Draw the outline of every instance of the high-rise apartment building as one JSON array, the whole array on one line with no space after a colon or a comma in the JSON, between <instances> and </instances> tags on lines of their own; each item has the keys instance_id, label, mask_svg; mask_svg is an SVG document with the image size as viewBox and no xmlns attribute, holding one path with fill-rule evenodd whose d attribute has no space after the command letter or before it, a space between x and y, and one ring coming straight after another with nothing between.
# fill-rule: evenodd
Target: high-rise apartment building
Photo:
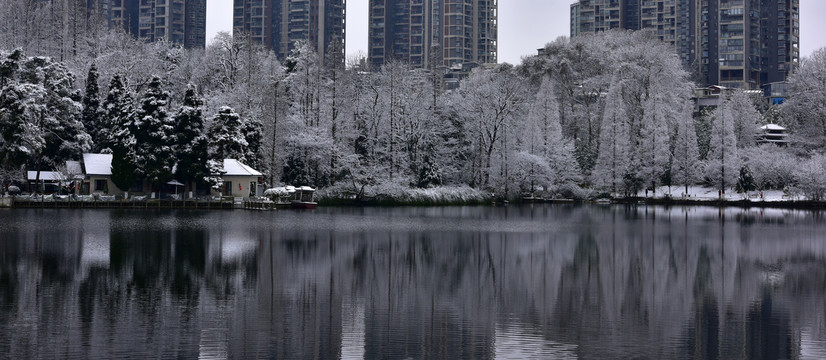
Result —
<instances>
[{"instance_id":1,"label":"high-rise apartment building","mask_svg":"<svg viewBox=\"0 0 826 360\"><path fill-rule=\"evenodd\" d=\"M581 0L571 7L571 35L588 34L618 28L635 30L650 29L662 40L673 46L685 65L707 85L718 85L748 89L756 89L765 84L785 80L790 72L799 62L799 0Z\"/></svg>"},{"instance_id":2,"label":"high-rise apartment building","mask_svg":"<svg viewBox=\"0 0 826 360\"><path fill-rule=\"evenodd\" d=\"M473 62L481 64L497 62L497 19L498 4L496 0L370 0L369 5L368 55L370 64L375 67L379 67L391 59L403 61L415 67L448 66L469 62Z\"/></svg>"},{"instance_id":3,"label":"high-rise apartment building","mask_svg":"<svg viewBox=\"0 0 826 360\"><path fill-rule=\"evenodd\" d=\"M117 27L122 27L127 33L138 35L139 21L138 15L139 13L138 3L128 0L109 0L110 2L108 9L108 13L106 17L108 20L110 28Z\"/></svg>"},{"instance_id":4,"label":"high-rise apartment building","mask_svg":"<svg viewBox=\"0 0 826 360\"><path fill-rule=\"evenodd\" d=\"M778 0L774 1L764 0L760 15L762 25L760 29L761 57L761 64L762 71L760 80L761 84L785 81L794 69L799 65L800 53L800 23L799 0Z\"/></svg>"},{"instance_id":5,"label":"high-rise apartment building","mask_svg":"<svg viewBox=\"0 0 826 360\"><path fill-rule=\"evenodd\" d=\"M75 1L37 0L41 2L58 3L70 10L68 16L83 16L84 28L86 32L96 25L106 26L110 29L120 28L137 38L152 41L163 39L180 44L187 48L204 48L206 41L206 0L87 0ZM85 13L79 10L85 8Z\"/></svg>"},{"instance_id":6,"label":"high-rise apartment building","mask_svg":"<svg viewBox=\"0 0 826 360\"><path fill-rule=\"evenodd\" d=\"M120 26L138 38L150 41L164 39L168 41L181 44L188 48L204 48L206 41L206 0L109 0L107 18L111 26Z\"/></svg>"},{"instance_id":7,"label":"high-rise apartment building","mask_svg":"<svg viewBox=\"0 0 826 360\"><path fill-rule=\"evenodd\" d=\"M341 46L339 50L343 56L346 26L345 28L346 11L345 0L234 0L233 15L233 25L234 33L248 35L254 42L265 45L274 50L280 59L285 59L293 48L296 41L307 41L313 46L317 53L327 56L331 45L334 41L338 41Z\"/></svg>"},{"instance_id":8,"label":"high-rise apartment building","mask_svg":"<svg viewBox=\"0 0 826 360\"><path fill-rule=\"evenodd\" d=\"M579 35L580 14L579 9L579 2L576 2L570 5L570 36L573 37Z\"/></svg>"}]
</instances>

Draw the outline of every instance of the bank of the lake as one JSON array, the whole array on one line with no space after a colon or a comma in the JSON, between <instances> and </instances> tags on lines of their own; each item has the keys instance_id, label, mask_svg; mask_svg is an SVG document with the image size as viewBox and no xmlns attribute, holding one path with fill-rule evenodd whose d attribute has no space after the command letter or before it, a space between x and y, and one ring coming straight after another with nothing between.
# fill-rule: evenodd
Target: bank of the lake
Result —
<instances>
[{"instance_id":1,"label":"bank of the lake","mask_svg":"<svg viewBox=\"0 0 826 360\"><path fill-rule=\"evenodd\" d=\"M716 197L716 190L703 187L692 187L688 193L678 197L666 195L671 193L660 190L650 196L643 196L643 191L638 196L620 197L597 197L592 191L584 190L580 197L566 198L540 197L521 197L513 198L506 202L501 196L468 187L440 187L425 189L416 189L387 186L377 186L357 193L347 188L320 189L317 193L317 200L320 206L346 206L350 207L369 206L460 206L541 203L615 204L638 205L689 206L795 209L817 210L826 209L826 201L814 201L799 197L789 197L781 191L766 191L765 198L761 192L745 193L738 193L731 191L725 200Z\"/></svg>"},{"instance_id":2,"label":"bank of the lake","mask_svg":"<svg viewBox=\"0 0 826 360\"><path fill-rule=\"evenodd\" d=\"M627 197L597 198L592 194L584 191L589 198L562 198L520 197L506 201L494 194L465 186L447 186L421 189L382 185L356 192L346 187L337 187L321 189L316 193L316 200L320 206L364 207L369 206L388 207L401 206L465 206L540 203L616 204L635 205L692 206L820 210L826 209L826 201L814 201L799 197L789 197L778 191L768 191L764 198L762 193L748 194L733 193L725 199L714 198L712 189L699 187L692 189L688 196L672 197L661 191L658 196L633 196ZM170 200L159 200L134 202L122 201L75 201L78 206L70 206L71 200L30 201L17 202L11 197L0 197L0 208L21 207L62 208L114 208L227 209L274 209L276 206L267 206L259 200L246 200L235 202L230 198L220 201Z\"/></svg>"}]
</instances>

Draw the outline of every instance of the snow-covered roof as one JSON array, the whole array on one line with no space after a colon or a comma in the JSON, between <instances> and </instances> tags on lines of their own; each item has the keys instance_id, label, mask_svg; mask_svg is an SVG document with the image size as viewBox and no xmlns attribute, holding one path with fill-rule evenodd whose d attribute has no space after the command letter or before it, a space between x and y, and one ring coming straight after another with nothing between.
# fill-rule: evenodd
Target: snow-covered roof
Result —
<instances>
[{"instance_id":1,"label":"snow-covered roof","mask_svg":"<svg viewBox=\"0 0 826 360\"><path fill-rule=\"evenodd\" d=\"M68 174L73 175L82 175L83 173L81 163L78 161L68 160L70 161L66 161L66 166Z\"/></svg>"},{"instance_id":2,"label":"snow-covered roof","mask_svg":"<svg viewBox=\"0 0 826 360\"><path fill-rule=\"evenodd\" d=\"M101 154L83 153L83 161L85 168L85 173L88 175L106 175L108 176L112 175L111 170L112 154Z\"/></svg>"},{"instance_id":3,"label":"snow-covered roof","mask_svg":"<svg viewBox=\"0 0 826 360\"><path fill-rule=\"evenodd\" d=\"M769 124L759 127L764 130L777 130L779 131L786 130L786 128L775 124Z\"/></svg>"},{"instance_id":4,"label":"snow-covered roof","mask_svg":"<svg viewBox=\"0 0 826 360\"><path fill-rule=\"evenodd\" d=\"M262 176L262 174L256 170L246 165L235 159L224 159L224 165L223 163L224 176Z\"/></svg>"},{"instance_id":5,"label":"snow-covered roof","mask_svg":"<svg viewBox=\"0 0 826 360\"><path fill-rule=\"evenodd\" d=\"M68 179L62 173L54 171L40 171L39 179L43 181L58 181ZM37 179L37 171L27 171L27 176L28 180L33 181Z\"/></svg>"}]
</instances>

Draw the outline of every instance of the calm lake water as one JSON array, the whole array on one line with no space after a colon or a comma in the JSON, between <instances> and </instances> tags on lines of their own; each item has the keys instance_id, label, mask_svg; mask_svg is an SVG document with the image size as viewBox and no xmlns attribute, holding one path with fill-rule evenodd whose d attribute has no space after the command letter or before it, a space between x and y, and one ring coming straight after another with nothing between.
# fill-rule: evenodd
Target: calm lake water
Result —
<instances>
[{"instance_id":1,"label":"calm lake water","mask_svg":"<svg viewBox=\"0 0 826 360\"><path fill-rule=\"evenodd\" d=\"M806 211L662 207L542 205L535 206L416 208L323 208L306 212L73 210L0 210L0 358L366 358L370 359L545 358L723 359L826 358L826 215Z\"/></svg>"}]
</instances>

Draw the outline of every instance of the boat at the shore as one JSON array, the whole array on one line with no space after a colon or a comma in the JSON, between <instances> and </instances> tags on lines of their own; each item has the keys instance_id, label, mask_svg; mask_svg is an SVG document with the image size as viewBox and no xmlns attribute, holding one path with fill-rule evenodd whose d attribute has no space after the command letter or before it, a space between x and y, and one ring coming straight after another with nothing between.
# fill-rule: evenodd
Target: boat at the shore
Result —
<instances>
[{"instance_id":1,"label":"boat at the shore","mask_svg":"<svg viewBox=\"0 0 826 360\"><path fill-rule=\"evenodd\" d=\"M313 209L317 208L318 204L314 200L314 195L315 189L311 187L307 186L303 186L296 188L291 200L291 204L292 208L299 209Z\"/></svg>"},{"instance_id":2,"label":"boat at the shore","mask_svg":"<svg viewBox=\"0 0 826 360\"><path fill-rule=\"evenodd\" d=\"M265 190L264 195L276 203L277 208L311 209L317 208L318 204L314 200L314 195L315 189L311 187L307 186L293 187L295 186L285 186Z\"/></svg>"}]
</instances>

